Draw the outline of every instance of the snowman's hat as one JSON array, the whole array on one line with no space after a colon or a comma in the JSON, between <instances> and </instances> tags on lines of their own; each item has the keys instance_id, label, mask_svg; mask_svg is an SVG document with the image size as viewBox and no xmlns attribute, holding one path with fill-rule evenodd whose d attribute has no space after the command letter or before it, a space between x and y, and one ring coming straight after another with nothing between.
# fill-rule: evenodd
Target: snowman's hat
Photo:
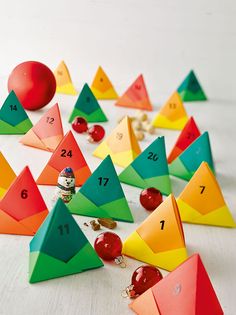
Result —
<instances>
[{"instance_id":1,"label":"snowman's hat","mask_svg":"<svg viewBox=\"0 0 236 315\"><path fill-rule=\"evenodd\" d=\"M75 178L73 170L71 167L67 167L65 168L61 171L59 175L60 177Z\"/></svg>"}]
</instances>

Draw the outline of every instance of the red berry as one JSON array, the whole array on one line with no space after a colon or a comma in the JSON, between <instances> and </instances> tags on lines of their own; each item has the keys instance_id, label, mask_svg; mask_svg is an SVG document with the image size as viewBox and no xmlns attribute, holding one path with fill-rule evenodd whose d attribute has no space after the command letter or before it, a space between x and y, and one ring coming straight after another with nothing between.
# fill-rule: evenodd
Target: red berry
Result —
<instances>
[{"instance_id":1,"label":"red berry","mask_svg":"<svg viewBox=\"0 0 236 315\"><path fill-rule=\"evenodd\" d=\"M122 243L120 238L117 234L110 232L106 232L99 234L94 243L94 247L99 257L100 257L105 260L109 261L114 260L122 255L121 253L122 249Z\"/></svg>"},{"instance_id":2,"label":"red berry","mask_svg":"<svg viewBox=\"0 0 236 315\"><path fill-rule=\"evenodd\" d=\"M154 210L161 204L163 200L161 192L157 189L152 187L150 188L144 189L140 194L140 202L143 207L147 210L152 211Z\"/></svg>"},{"instance_id":3,"label":"red berry","mask_svg":"<svg viewBox=\"0 0 236 315\"><path fill-rule=\"evenodd\" d=\"M103 127L99 125L93 125L93 126L89 128L88 132L89 136L89 140L91 140L93 142L97 142L101 141L104 137L105 135L105 131Z\"/></svg>"},{"instance_id":4,"label":"red berry","mask_svg":"<svg viewBox=\"0 0 236 315\"><path fill-rule=\"evenodd\" d=\"M73 120L72 126L73 130L74 130L78 133L83 133L87 131L88 129L86 118L85 120L83 117L77 117L79 116L75 117L74 122Z\"/></svg>"}]
</instances>

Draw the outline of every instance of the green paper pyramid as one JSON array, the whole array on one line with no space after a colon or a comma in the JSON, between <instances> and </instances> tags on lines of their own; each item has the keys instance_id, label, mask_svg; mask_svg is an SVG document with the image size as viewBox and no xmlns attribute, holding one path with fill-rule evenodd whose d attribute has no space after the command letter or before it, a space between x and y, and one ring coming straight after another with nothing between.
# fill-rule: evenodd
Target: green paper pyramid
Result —
<instances>
[{"instance_id":1,"label":"green paper pyramid","mask_svg":"<svg viewBox=\"0 0 236 315\"><path fill-rule=\"evenodd\" d=\"M179 86L177 90L181 97L184 102L193 101L203 101L207 100L207 98L195 74L193 70L191 70L180 86Z\"/></svg>"},{"instance_id":2,"label":"green paper pyramid","mask_svg":"<svg viewBox=\"0 0 236 315\"><path fill-rule=\"evenodd\" d=\"M213 173L215 173L214 164L211 149L210 141L208 132L205 132L200 136L185 150L171 163L169 165L169 171L171 175L181 178L185 180L190 180L193 175L203 161L207 162Z\"/></svg>"},{"instance_id":3,"label":"green paper pyramid","mask_svg":"<svg viewBox=\"0 0 236 315\"><path fill-rule=\"evenodd\" d=\"M82 272L91 269L97 268L104 265L74 219L61 199L59 198L53 209L49 214L30 243L29 276L29 282L32 283L51 279Z\"/></svg>"},{"instance_id":4,"label":"green paper pyramid","mask_svg":"<svg viewBox=\"0 0 236 315\"><path fill-rule=\"evenodd\" d=\"M129 207L120 183L113 164L110 156L108 155L101 163L83 185L79 191L74 195L72 199L68 204L68 208L72 213L81 215L88 216L103 218L111 218L117 220L124 221L133 222L133 218Z\"/></svg>"},{"instance_id":5,"label":"green paper pyramid","mask_svg":"<svg viewBox=\"0 0 236 315\"><path fill-rule=\"evenodd\" d=\"M77 100L68 122L72 123L75 117L78 116L83 117L89 122L105 122L108 120L106 116L102 110L97 100L88 85L89 84L85 84Z\"/></svg>"},{"instance_id":6,"label":"green paper pyramid","mask_svg":"<svg viewBox=\"0 0 236 315\"><path fill-rule=\"evenodd\" d=\"M0 134L24 134L29 131L28 130L32 128L33 125L21 104L18 99L14 91L11 91L5 101L0 110Z\"/></svg>"},{"instance_id":7,"label":"green paper pyramid","mask_svg":"<svg viewBox=\"0 0 236 315\"><path fill-rule=\"evenodd\" d=\"M165 144L164 137L159 137L155 140L122 172L119 176L120 181L124 183L142 188L147 188L152 187L156 188L160 190L162 194L169 195L171 192L171 184L169 174L168 166L166 156Z\"/></svg>"}]
</instances>

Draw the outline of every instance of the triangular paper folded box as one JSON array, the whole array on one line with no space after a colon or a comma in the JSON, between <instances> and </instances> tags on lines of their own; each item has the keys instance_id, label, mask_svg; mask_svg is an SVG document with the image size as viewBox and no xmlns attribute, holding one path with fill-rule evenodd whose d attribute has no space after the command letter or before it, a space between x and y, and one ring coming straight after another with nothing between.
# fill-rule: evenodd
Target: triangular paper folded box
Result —
<instances>
[{"instance_id":1,"label":"triangular paper folded box","mask_svg":"<svg viewBox=\"0 0 236 315\"><path fill-rule=\"evenodd\" d=\"M12 183L15 178L16 178L16 174L15 173L2 153L1 151L0 153L0 174L1 172L0 181L0 199L4 195L9 187Z\"/></svg>"},{"instance_id":2,"label":"triangular paper folded box","mask_svg":"<svg viewBox=\"0 0 236 315\"><path fill-rule=\"evenodd\" d=\"M22 144L37 148L44 150L53 152L63 138L64 134L61 120L60 111L57 103L48 110L42 117L23 137L20 141Z\"/></svg>"},{"instance_id":3,"label":"triangular paper folded box","mask_svg":"<svg viewBox=\"0 0 236 315\"><path fill-rule=\"evenodd\" d=\"M36 184L28 167L25 167L19 175L13 182L9 189L4 196L0 202L0 234L6 234L33 235L35 234L47 215L48 211L45 203Z\"/></svg>"},{"instance_id":4,"label":"triangular paper folded box","mask_svg":"<svg viewBox=\"0 0 236 315\"><path fill-rule=\"evenodd\" d=\"M57 185L59 173L66 167L71 167L73 170L75 176L76 182L75 181L76 186L81 186L86 180L90 176L91 172L78 145L71 131L69 131L64 137L56 149L53 153L47 164L40 175L37 180L37 184L42 185Z\"/></svg>"},{"instance_id":5,"label":"triangular paper folded box","mask_svg":"<svg viewBox=\"0 0 236 315\"><path fill-rule=\"evenodd\" d=\"M68 69L64 61L61 61L61 62L58 66L54 72L55 77L57 86L56 88L56 92L59 93L72 95L76 95L77 93L77 92L72 82L70 74Z\"/></svg>"},{"instance_id":6,"label":"triangular paper folded box","mask_svg":"<svg viewBox=\"0 0 236 315\"><path fill-rule=\"evenodd\" d=\"M116 220L126 221L133 222L133 218L129 207L117 175L110 156L107 156L101 163L98 167L87 180L76 194L69 203L68 206L69 209L72 213L81 215L104 218L112 218Z\"/></svg>"},{"instance_id":7,"label":"triangular paper folded box","mask_svg":"<svg viewBox=\"0 0 236 315\"><path fill-rule=\"evenodd\" d=\"M187 253L182 225L179 214L178 208L174 196L170 195L157 209L153 211L145 221L127 238L123 244L123 254L144 262L170 271L175 268L187 258Z\"/></svg>"},{"instance_id":8,"label":"triangular paper folded box","mask_svg":"<svg viewBox=\"0 0 236 315\"><path fill-rule=\"evenodd\" d=\"M104 71L101 66L99 66L91 86L91 89L94 95L97 99L105 100L107 99L110 100L119 98L111 82L108 77Z\"/></svg>"},{"instance_id":9,"label":"triangular paper folded box","mask_svg":"<svg viewBox=\"0 0 236 315\"><path fill-rule=\"evenodd\" d=\"M231 214L229 209L226 204L219 185L214 175L206 162L202 162L202 163L191 179L177 199L177 202L179 209L182 221L191 223L211 225L227 227L236 227L236 224Z\"/></svg>"},{"instance_id":10,"label":"triangular paper folded box","mask_svg":"<svg viewBox=\"0 0 236 315\"><path fill-rule=\"evenodd\" d=\"M97 147L93 153L94 156L104 159L108 155L110 155L114 164L124 167L128 166L141 152L137 139L135 135L132 127L130 118L127 115L118 125L106 139Z\"/></svg>"},{"instance_id":11,"label":"triangular paper folded box","mask_svg":"<svg viewBox=\"0 0 236 315\"><path fill-rule=\"evenodd\" d=\"M72 123L75 117L78 116L83 117L89 122L105 122L108 120L106 116L100 106L96 98L95 97L87 84L85 84L78 98L70 116L69 121L71 123Z\"/></svg>"},{"instance_id":12,"label":"triangular paper folded box","mask_svg":"<svg viewBox=\"0 0 236 315\"><path fill-rule=\"evenodd\" d=\"M11 91L5 101L0 110L0 134L14 134L12 135L21 134L25 134L33 125L23 107L19 101L14 91Z\"/></svg>"},{"instance_id":13,"label":"triangular paper folded box","mask_svg":"<svg viewBox=\"0 0 236 315\"><path fill-rule=\"evenodd\" d=\"M155 285L146 291L129 305L134 312L139 315L223 315L224 313L218 299L205 268L199 255L198 254L194 254L187 260Z\"/></svg>"},{"instance_id":14,"label":"triangular paper folded box","mask_svg":"<svg viewBox=\"0 0 236 315\"><path fill-rule=\"evenodd\" d=\"M119 176L120 181L124 183L142 188L146 188L153 187L160 190L162 194L169 195L171 192L171 184L169 174L168 166L166 158L165 144L164 137L159 137L151 143L128 167L124 169Z\"/></svg>"},{"instance_id":15,"label":"triangular paper folded box","mask_svg":"<svg viewBox=\"0 0 236 315\"><path fill-rule=\"evenodd\" d=\"M49 214L44 222L30 243L29 274L29 282L33 283L78 273L91 269L102 267L104 265L93 248L60 198L59 198L53 209Z\"/></svg>"}]
</instances>

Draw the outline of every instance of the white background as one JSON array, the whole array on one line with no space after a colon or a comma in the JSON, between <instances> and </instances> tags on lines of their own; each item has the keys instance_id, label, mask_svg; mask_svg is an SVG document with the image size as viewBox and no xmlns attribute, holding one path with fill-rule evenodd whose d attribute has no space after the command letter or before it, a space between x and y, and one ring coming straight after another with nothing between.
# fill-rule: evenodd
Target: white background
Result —
<instances>
[{"instance_id":1,"label":"white background","mask_svg":"<svg viewBox=\"0 0 236 315\"><path fill-rule=\"evenodd\" d=\"M99 63L104 67L120 94L140 72L144 74L150 95L156 110L176 87L191 68L195 69L211 102L185 104L189 114L194 116L201 130L209 130L218 179L229 207L236 219L235 176L236 172L235 127L236 108L235 69L236 44L235 5L233 1L86 1L23 1L1 1L0 21L1 59L0 101L2 103L7 95L6 84L7 75L17 63L26 60L38 60L44 62L53 69L63 58L67 63L76 86L80 89L85 81L90 83ZM104 268L72 276L31 285L27 281L29 237L0 235L0 315L38 314L122 315L131 314L127 306L128 301L121 298L120 293L130 282L132 271L142 263L129 259L128 266L124 271L115 266L106 264ZM200 253L226 315L235 315L236 270L235 239L235 230L221 228L190 225L185 224L184 228L189 255L195 252ZM51 154L18 144L19 136L0 136L0 149L18 174L25 165L29 165L35 178L38 176ZM135 224L119 223L117 232L123 240L147 215L138 203L139 189L123 185L124 190L135 218ZM69 130L68 118L77 97L55 95L51 105L58 101L61 109L65 131ZM113 102L100 102L109 119L109 123L104 125L107 133L116 125L116 119L124 113L133 114L132 110L124 110L113 106ZM95 146L86 142L86 137L75 135L92 171L98 166L101 161L91 156ZM175 142L178 132L164 130L157 133L166 136L167 153ZM90 219L76 216L88 239L93 243L97 233L83 227L82 223ZM54 188L42 187L39 187L49 208ZM186 184L186 182L172 178L174 192L176 197ZM40 111L28 114L35 124L49 106ZM141 145L144 149L156 136L150 136Z\"/></svg>"}]
</instances>

